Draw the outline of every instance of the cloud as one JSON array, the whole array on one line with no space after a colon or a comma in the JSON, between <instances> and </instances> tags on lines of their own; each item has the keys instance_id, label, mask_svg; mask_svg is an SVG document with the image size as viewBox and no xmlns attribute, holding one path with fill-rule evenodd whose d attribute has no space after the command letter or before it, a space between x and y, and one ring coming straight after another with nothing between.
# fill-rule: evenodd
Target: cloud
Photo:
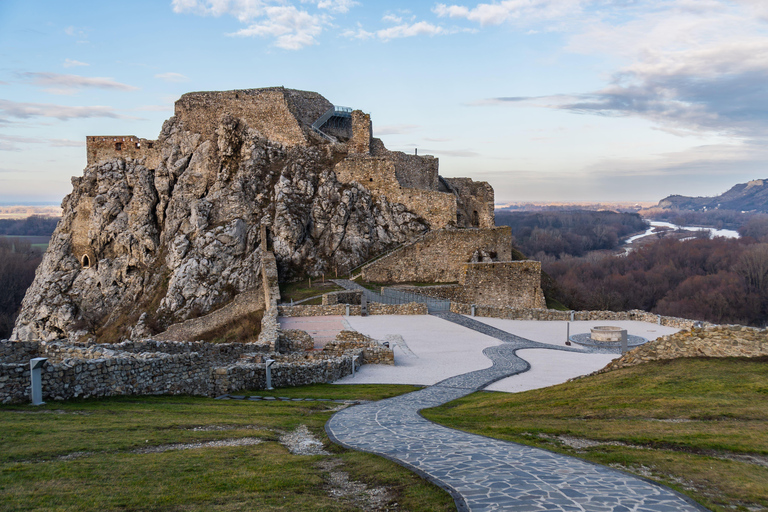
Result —
<instances>
[{"instance_id":1,"label":"cloud","mask_svg":"<svg viewBox=\"0 0 768 512\"><path fill-rule=\"evenodd\" d=\"M321 9L326 9L333 12L344 13L348 12L351 8L359 4L358 2L351 0L321 0L317 2L317 7Z\"/></svg>"},{"instance_id":2,"label":"cloud","mask_svg":"<svg viewBox=\"0 0 768 512\"><path fill-rule=\"evenodd\" d=\"M433 36L444 33L445 29L443 27L437 26L425 21L421 21L415 23L398 25L377 31L376 34L378 38L385 41L393 39L425 35Z\"/></svg>"},{"instance_id":3,"label":"cloud","mask_svg":"<svg viewBox=\"0 0 768 512\"><path fill-rule=\"evenodd\" d=\"M390 125L378 126L374 125L374 131L375 135L379 136L383 135L404 134L410 133L420 128L420 125L404 124L399 124L397 125Z\"/></svg>"},{"instance_id":4,"label":"cloud","mask_svg":"<svg viewBox=\"0 0 768 512\"><path fill-rule=\"evenodd\" d=\"M112 78L100 77L85 77L77 75L50 73L48 72L24 72L19 75L30 80L35 84L44 87L46 91L56 94L73 94L76 90L86 88L95 88L111 90L130 91L139 89L137 87L114 81Z\"/></svg>"},{"instance_id":5,"label":"cloud","mask_svg":"<svg viewBox=\"0 0 768 512\"><path fill-rule=\"evenodd\" d=\"M297 50L304 47L317 44L316 38L321 34L324 25L331 20L325 15L312 15L305 11L301 11L292 6L271 6L265 8L265 20L252 24L247 27L229 35L240 37L271 37L275 39L274 45L280 48L291 50Z\"/></svg>"},{"instance_id":6,"label":"cloud","mask_svg":"<svg viewBox=\"0 0 768 512\"><path fill-rule=\"evenodd\" d=\"M56 139L38 138L24 137L0 134L0 151L22 151L18 144L47 144L53 147L81 147L85 146L85 142L66 139Z\"/></svg>"},{"instance_id":7,"label":"cloud","mask_svg":"<svg viewBox=\"0 0 768 512\"><path fill-rule=\"evenodd\" d=\"M429 149L425 148L421 150L425 154L432 154L449 156L456 157L478 157L482 155L474 151L466 149L453 150L439 149Z\"/></svg>"},{"instance_id":8,"label":"cloud","mask_svg":"<svg viewBox=\"0 0 768 512\"><path fill-rule=\"evenodd\" d=\"M79 61L66 58L63 64L63 67L67 68L71 67L90 66L88 65L90 64Z\"/></svg>"},{"instance_id":9,"label":"cloud","mask_svg":"<svg viewBox=\"0 0 768 512\"><path fill-rule=\"evenodd\" d=\"M472 8L461 5L455 5L437 4L432 11L439 17L461 18L469 21L478 23L482 26L497 25L514 20L521 20L527 23L535 20L564 18L580 12L583 4L590 3L585 0L508 0L496 3L482 3Z\"/></svg>"},{"instance_id":10,"label":"cloud","mask_svg":"<svg viewBox=\"0 0 768 512\"><path fill-rule=\"evenodd\" d=\"M302 5L311 6L317 11L313 13L306 9L299 9L289 1L275 0L173 0L172 6L175 13L190 13L202 16L216 16L229 15L246 24L246 27L227 35L238 37L262 37L274 39L274 46L289 50L298 50L307 46L318 44L318 37L334 18L326 12L345 13L358 3L352 0L317 0L313 2L302 0Z\"/></svg>"},{"instance_id":11,"label":"cloud","mask_svg":"<svg viewBox=\"0 0 768 512\"><path fill-rule=\"evenodd\" d=\"M185 82L190 80L188 77L182 74L173 72L165 72L167 73L156 74L155 77L168 82Z\"/></svg>"},{"instance_id":12,"label":"cloud","mask_svg":"<svg viewBox=\"0 0 768 512\"><path fill-rule=\"evenodd\" d=\"M118 114L110 106L69 106L50 104L30 103L16 102L0 99L0 122L6 117L25 119L36 117L54 118L65 121L66 120L80 118L95 118L99 117L112 118L126 118Z\"/></svg>"}]
</instances>

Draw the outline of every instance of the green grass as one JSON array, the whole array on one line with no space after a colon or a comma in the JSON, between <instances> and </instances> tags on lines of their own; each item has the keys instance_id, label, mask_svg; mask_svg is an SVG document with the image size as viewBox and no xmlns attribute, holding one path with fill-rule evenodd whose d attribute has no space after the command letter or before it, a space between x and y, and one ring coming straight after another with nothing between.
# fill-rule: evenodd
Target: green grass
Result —
<instances>
[{"instance_id":1,"label":"green grass","mask_svg":"<svg viewBox=\"0 0 768 512\"><path fill-rule=\"evenodd\" d=\"M280 287L281 299L283 303L290 303L291 300L296 301L316 296L318 297L326 293L343 290L343 288L328 280L313 278L291 283L280 283Z\"/></svg>"},{"instance_id":2,"label":"green grass","mask_svg":"<svg viewBox=\"0 0 768 512\"><path fill-rule=\"evenodd\" d=\"M360 509L329 496L327 471L318 466L324 460L337 459L351 478L375 486L388 485L400 509L414 511L455 510L450 495L384 458L346 450L330 443L322 428L338 404L322 402L257 402L221 401L197 397L145 397L141 396L67 401L38 407L22 405L0 406L0 510L212 510L349 511ZM412 386L319 386L277 390L277 396L310 396L320 398L378 399L413 390ZM304 423L333 455L303 456L292 455L277 441L281 432L291 431ZM251 446L193 449L144 454L132 452L137 449L165 444L199 442L255 436L264 442ZM208 426L226 426L228 430L191 430ZM87 454L65 460L60 457L80 452Z\"/></svg>"},{"instance_id":3,"label":"green grass","mask_svg":"<svg viewBox=\"0 0 768 512\"><path fill-rule=\"evenodd\" d=\"M480 392L424 412L425 417L451 427L501 439L537 446L604 464L612 464L632 472L640 473L683 492L713 510L747 510L747 504L758 510L768 510L768 468L761 465L726 459L733 456L756 455L768 461L768 359L727 358L723 359L679 359L635 366L543 389L514 394ZM570 436L598 441L617 441L631 446L602 445L583 449L570 448L554 436Z\"/></svg>"}]
</instances>

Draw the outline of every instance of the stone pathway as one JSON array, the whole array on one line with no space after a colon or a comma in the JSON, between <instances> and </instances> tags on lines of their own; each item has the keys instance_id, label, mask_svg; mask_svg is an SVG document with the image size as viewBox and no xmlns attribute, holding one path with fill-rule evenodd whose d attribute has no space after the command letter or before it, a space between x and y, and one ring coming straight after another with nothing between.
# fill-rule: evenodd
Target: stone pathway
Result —
<instances>
[{"instance_id":1,"label":"stone pathway","mask_svg":"<svg viewBox=\"0 0 768 512\"><path fill-rule=\"evenodd\" d=\"M516 355L516 351L525 348L577 351L567 347L559 347L531 341L454 313L438 313L439 317L500 339L506 344L487 348L483 352L493 363L492 367L449 378L425 389L393 398L348 408L334 415L326 425L326 430L333 441L349 448L378 454L404 465L450 492L460 511L519 511L670 512L707 510L668 488L634 476L574 458L514 443L496 440L443 427L429 422L418 413L422 409L437 406L467 395L503 378L527 371L531 365Z\"/></svg>"}]
</instances>

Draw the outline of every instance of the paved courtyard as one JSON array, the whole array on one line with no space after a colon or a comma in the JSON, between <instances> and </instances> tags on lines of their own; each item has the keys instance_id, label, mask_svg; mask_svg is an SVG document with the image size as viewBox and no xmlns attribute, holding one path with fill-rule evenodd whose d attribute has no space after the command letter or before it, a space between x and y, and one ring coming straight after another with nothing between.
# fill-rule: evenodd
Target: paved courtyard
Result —
<instances>
[{"instance_id":1,"label":"paved courtyard","mask_svg":"<svg viewBox=\"0 0 768 512\"><path fill-rule=\"evenodd\" d=\"M451 401L488 386L524 376L532 367L526 359L533 353L544 354L539 364L543 366L551 359L576 356L584 370L593 365L592 359L606 354L590 354L587 349L557 344L557 322L552 322L551 335L540 334L546 341L527 339L485 322L451 313L437 313L432 319L423 317L394 317L397 321L379 317L347 318L351 326L378 339L401 337L403 342L395 344L396 364L391 374L369 375L369 382L392 382L395 378L411 382L435 379L439 375L454 374L422 390L389 399L348 408L334 415L325 427L333 441L350 448L379 454L396 461L443 487L452 494L459 510L484 511L518 511L669 512L706 510L670 489L631 475L570 457L534 448L466 433L433 424L418 414L419 410ZM363 382L364 371L346 382ZM643 335L642 326L633 326L632 334ZM660 327L646 325L645 332L658 332ZM477 356L478 348L488 362L483 365ZM514 328L513 324L497 324L501 327ZM563 368L560 362L548 368ZM420 374L430 369L429 376Z\"/></svg>"}]
</instances>

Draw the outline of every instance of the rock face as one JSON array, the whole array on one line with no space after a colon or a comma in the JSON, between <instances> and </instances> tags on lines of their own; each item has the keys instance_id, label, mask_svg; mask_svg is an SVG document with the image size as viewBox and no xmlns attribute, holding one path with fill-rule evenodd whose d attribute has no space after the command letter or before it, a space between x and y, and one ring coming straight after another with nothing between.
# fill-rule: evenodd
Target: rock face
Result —
<instances>
[{"instance_id":1,"label":"rock face","mask_svg":"<svg viewBox=\"0 0 768 512\"><path fill-rule=\"evenodd\" d=\"M312 132L308 125L331 104L317 94L277 89L186 94L177 104L175 116L165 122L157 141L127 137L88 137L89 163L82 177L73 178L73 192L63 200L63 216L23 303L12 340L50 340L94 334L106 342L127 338L144 311L137 333L157 332L169 324L209 311L258 284L261 261L260 225L268 226L268 244L276 255L281 281L309 274L345 272L369 258L426 231L430 225L421 215L370 191L358 182L339 182L333 168L348 156L343 135L331 141ZM243 106L240 95L256 102L258 108ZM130 158L122 155L130 147Z\"/></svg>"},{"instance_id":2,"label":"rock face","mask_svg":"<svg viewBox=\"0 0 768 512\"><path fill-rule=\"evenodd\" d=\"M658 203L658 207L664 209L692 210L696 211L721 209L726 210L758 212L768 213L768 179L759 179L744 183L738 184L719 196L709 197L691 197L679 195L668 196Z\"/></svg>"}]
</instances>

